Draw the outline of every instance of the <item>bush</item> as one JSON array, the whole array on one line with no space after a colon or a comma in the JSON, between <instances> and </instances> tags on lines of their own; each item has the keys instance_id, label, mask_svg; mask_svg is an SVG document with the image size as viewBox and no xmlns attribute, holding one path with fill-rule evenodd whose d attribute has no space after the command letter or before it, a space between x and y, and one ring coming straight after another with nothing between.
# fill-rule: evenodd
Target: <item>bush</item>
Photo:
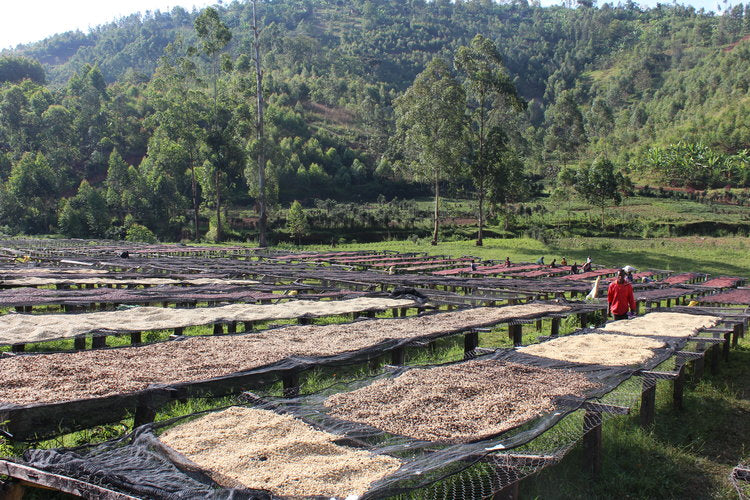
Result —
<instances>
[{"instance_id":1,"label":"bush","mask_svg":"<svg viewBox=\"0 0 750 500\"><path fill-rule=\"evenodd\" d=\"M132 223L128 228L126 232L125 240L133 242L155 243L158 241L156 237L152 231L146 227L140 224L136 223Z\"/></svg>"}]
</instances>

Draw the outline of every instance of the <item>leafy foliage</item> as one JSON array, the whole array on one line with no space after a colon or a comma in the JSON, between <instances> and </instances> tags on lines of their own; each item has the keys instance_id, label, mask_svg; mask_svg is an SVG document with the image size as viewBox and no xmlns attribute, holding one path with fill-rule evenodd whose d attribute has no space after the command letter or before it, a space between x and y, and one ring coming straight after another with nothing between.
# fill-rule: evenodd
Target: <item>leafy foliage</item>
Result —
<instances>
[{"instance_id":1,"label":"leafy foliage","mask_svg":"<svg viewBox=\"0 0 750 500\"><path fill-rule=\"evenodd\" d=\"M543 7L526 2L350 0L283 0L260 3L263 88L267 100L265 154L270 204L331 198L346 202L424 195L425 175L404 177L414 173L415 160L433 166L414 139L397 154L384 155L389 146L405 140L408 118L403 111L418 78L438 58L468 98L468 129L442 134L432 156L452 168L436 186L445 193L467 190L498 205L522 196L534 177L554 184L557 172L567 165L591 162L603 153L638 180L698 188L748 185L746 150L750 149L750 8L734 5L717 14L679 5L659 5L647 10L634 3ZM252 41L250 2L235 2L192 13L180 8L125 17L88 33L68 32L0 55L0 212L18 232L56 231L63 199L72 199L83 181L106 197L112 228L120 228L129 214L161 239L201 238L208 209L220 219L226 206L251 206L256 198L255 78L250 68ZM27 204L18 194L20 171L31 167L40 153L55 174L41 205ZM529 108L520 113L506 92L512 85ZM466 135L474 137L474 146L465 151ZM477 125L488 111L486 128ZM114 150L123 162L110 162ZM488 175L490 164L501 173ZM499 87L486 87L493 78Z\"/></svg>"}]
</instances>

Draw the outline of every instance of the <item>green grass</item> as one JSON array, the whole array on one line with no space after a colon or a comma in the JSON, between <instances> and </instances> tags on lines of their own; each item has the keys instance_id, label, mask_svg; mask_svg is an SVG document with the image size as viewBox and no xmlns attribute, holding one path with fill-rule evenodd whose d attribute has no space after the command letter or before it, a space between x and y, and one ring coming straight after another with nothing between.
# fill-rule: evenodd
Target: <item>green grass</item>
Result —
<instances>
[{"instance_id":1,"label":"green grass","mask_svg":"<svg viewBox=\"0 0 750 500\"><path fill-rule=\"evenodd\" d=\"M437 255L459 256L475 256L482 260L504 260L507 255L514 262L533 262L544 254L546 262L564 257L571 263L576 261L580 264L590 255L595 263L615 267L621 267L629 264L641 269L659 269L679 272L692 271L705 272L716 275L750 276L750 237L718 237L637 238L630 239L600 238L560 238L546 243L532 238L485 239L483 247L477 247L472 240L440 242L437 246L430 245L428 240L410 241L393 241L372 243L337 245L335 251L360 250L411 252L424 252ZM318 245L303 247L312 250L330 250L331 246Z\"/></svg>"},{"instance_id":2,"label":"green grass","mask_svg":"<svg viewBox=\"0 0 750 500\"><path fill-rule=\"evenodd\" d=\"M684 411L672 409L670 382L660 381L657 387L657 407L655 424L649 429L639 428L637 408L630 416L613 418L605 422L603 431L604 453L602 476L597 481L581 471L582 451L580 443L561 462L522 483L521 492L524 497L585 499L626 498L638 499L657 498L736 498L736 494L728 479L731 468L750 457L750 358L750 339L741 339L739 349L732 349L730 362L721 364L720 374L707 374L699 383L688 385L684 397Z\"/></svg>"}]
</instances>

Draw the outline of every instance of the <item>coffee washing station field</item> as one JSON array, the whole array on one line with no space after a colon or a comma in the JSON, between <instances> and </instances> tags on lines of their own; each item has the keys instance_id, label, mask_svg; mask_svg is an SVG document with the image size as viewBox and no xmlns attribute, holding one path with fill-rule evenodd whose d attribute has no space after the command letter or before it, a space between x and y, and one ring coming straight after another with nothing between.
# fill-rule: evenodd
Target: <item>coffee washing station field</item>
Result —
<instances>
[{"instance_id":1,"label":"coffee washing station field","mask_svg":"<svg viewBox=\"0 0 750 500\"><path fill-rule=\"evenodd\" d=\"M730 362L748 327L750 294L743 277L647 270L635 272L633 286L639 314L627 320L607 321L606 287L619 269L599 266L574 275L568 267L380 251L296 252L234 246L146 245L104 241L8 239L0 245L0 496L68 495L105 499L230 498L518 498L522 481L559 462L576 447L581 447L580 472L595 481L602 475L605 422L635 413L645 429L658 419L657 388L669 384L669 403L678 412L685 406L685 389ZM748 494L749 469L740 462L727 479L741 496Z\"/></svg>"}]
</instances>

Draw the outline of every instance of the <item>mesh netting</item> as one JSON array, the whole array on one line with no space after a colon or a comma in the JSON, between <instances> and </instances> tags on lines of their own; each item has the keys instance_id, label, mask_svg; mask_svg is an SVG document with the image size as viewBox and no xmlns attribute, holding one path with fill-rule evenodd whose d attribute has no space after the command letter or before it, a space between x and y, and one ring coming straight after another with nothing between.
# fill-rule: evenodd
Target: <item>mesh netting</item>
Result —
<instances>
[{"instance_id":1,"label":"mesh netting","mask_svg":"<svg viewBox=\"0 0 750 500\"><path fill-rule=\"evenodd\" d=\"M143 405L156 407L171 399L203 394L224 395L260 385L269 385L283 375L319 366L331 366L360 363L420 340L430 340L498 323L545 317L550 314L571 313L577 310L563 305L538 303L498 308L483 308L397 319L380 319L322 326L309 325L284 327L253 334L191 337L183 340L130 347L50 354L32 354L0 359L0 369L9 387L0 400L0 420L10 420L7 429L19 439L25 436L57 434L63 431L119 420L128 409ZM48 373L56 373L55 384L47 384Z\"/></svg>"},{"instance_id":2,"label":"mesh netting","mask_svg":"<svg viewBox=\"0 0 750 500\"><path fill-rule=\"evenodd\" d=\"M557 460L587 431L601 422L602 414L581 410L586 401L633 404L642 389L642 384L627 384L635 368L580 365L523 355L509 349L468 361L423 368L403 368L359 381L336 385L318 393L293 399L270 398L254 399L249 407L291 415L338 437L335 443L396 458L403 462L397 471L371 484L362 498L381 498L400 494L411 495L417 490L426 498L480 497L499 490ZM554 407L495 435L474 441L470 439L456 443L423 440L390 433L377 428L331 416L325 402L331 395L347 393L387 380L394 380L414 370L443 369L447 366L459 366L488 360L537 368L547 373L575 373L596 384L579 394L554 398ZM187 421L193 415L142 427L129 436L97 446L52 450L32 450L24 456L28 464L45 470L151 498L225 498L233 494L258 494L229 488L214 490L218 485L208 478L217 476L159 442L157 436L175 424ZM656 350L645 368L656 366L674 354L672 346ZM438 413L439 405L424 409ZM492 388L493 380L487 380L488 387Z\"/></svg>"}]
</instances>

